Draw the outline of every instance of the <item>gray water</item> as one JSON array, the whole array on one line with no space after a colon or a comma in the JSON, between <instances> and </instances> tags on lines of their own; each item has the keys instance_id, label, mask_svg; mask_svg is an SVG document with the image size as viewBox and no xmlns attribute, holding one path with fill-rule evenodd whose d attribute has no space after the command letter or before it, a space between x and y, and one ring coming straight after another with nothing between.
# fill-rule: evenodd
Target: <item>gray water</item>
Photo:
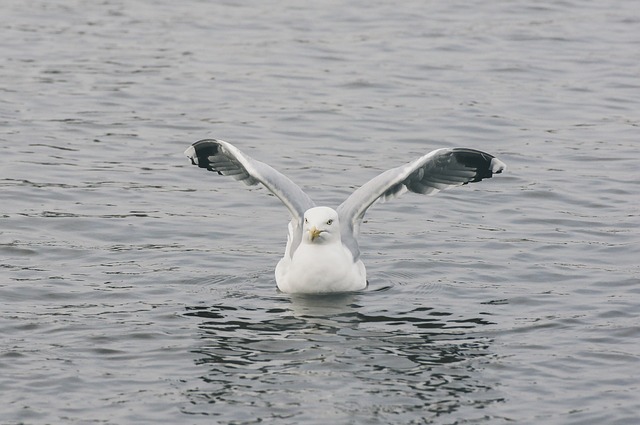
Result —
<instances>
[{"instance_id":1,"label":"gray water","mask_svg":"<svg viewBox=\"0 0 640 425\"><path fill-rule=\"evenodd\" d=\"M3 2L0 44L0 304L0 422L4 424L258 423L449 424L633 424L640 418L640 284L638 219L640 94L640 14L635 1L493 2L337 2L77 1L11 0ZM285 249L287 210L269 193L191 166L181 153L191 142L206 137L222 138L287 174L321 204L336 206L356 187L385 170L440 147L460 146L486 150L508 163L507 174L430 197L412 194L371 208L362 227L361 246L371 286L361 293L328 297L297 297L276 292L273 269Z\"/></svg>"}]
</instances>

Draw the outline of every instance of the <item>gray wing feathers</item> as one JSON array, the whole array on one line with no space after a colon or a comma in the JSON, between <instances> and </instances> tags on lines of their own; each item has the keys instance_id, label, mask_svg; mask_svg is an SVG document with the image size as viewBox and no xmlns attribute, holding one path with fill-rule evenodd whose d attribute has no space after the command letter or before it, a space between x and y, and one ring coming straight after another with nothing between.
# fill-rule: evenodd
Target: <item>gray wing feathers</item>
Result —
<instances>
[{"instance_id":1,"label":"gray wing feathers","mask_svg":"<svg viewBox=\"0 0 640 425\"><path fill-rule=\"evenodd\" d=\"M246 155L229 143L220 140L206 139L196 142L185 151L185 155L191 160L192 164L216 172L221 175L229 176L248 185L254 185L261 183L271 192L282 201L296 221L301 222L305 211L315 205L308 195L288 178L268 165Z\"/></svg>"},{"instance_id":2,"label":"gray wing feathers","mask_svg":"<svg viewBox=\"0 0 640 425\"><path fill-rule=\"evenodd\" d=\"M477 182L485 178L491 178L493 174L501 173L506 167L504 163L487 153L471 149L461 148L446 148L433 151L410 163L387 171L374 178L355 191L337 208L344 231L349 231L354 237L358 234L359 226L368 208L379 199L385 200L398 196L407 191L431 195L448 188L462 185L472 182ZM357 255L357 248L351 250Z\"/></svg>"},{"instance_id":3,"label":"gray wing feathers","mask_svg":"<svg viewBox=\"0 0 640 425\"><path fill-rule=\"evenodd\" d=\"M398 196L407 191L431 195L448 188L482 180L503 171L506 167L504 163L487 153L471 149L455 148L435 150L406 165L391 169L377 176L352 193L337 209L341 225L342 242L349 247L355 260L360 256L356 238L359 230L359 226L368 208L379 199L385 200ZM292 215L290 249L291 255L300 243L302 224L305 211L316 205L298 186L285 176L266 164L252 159L230 144L221 140L205 139L195 143L184 152L194 165L231 177L248 185L254 185L261 183L284 203Z\"/></svg>"}]
</instances>

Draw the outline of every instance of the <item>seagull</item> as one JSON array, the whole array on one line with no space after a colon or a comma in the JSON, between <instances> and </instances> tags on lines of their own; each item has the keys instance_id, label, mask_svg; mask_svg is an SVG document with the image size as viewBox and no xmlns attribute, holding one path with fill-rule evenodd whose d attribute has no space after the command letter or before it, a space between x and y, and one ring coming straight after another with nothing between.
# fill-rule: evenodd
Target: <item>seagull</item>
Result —
<instances>
[{"instance_id":1,"label":"seagull","mask_svg":"<svg viewBox=\"0 0 640 425\"><path fill-rule=\"evenodd\" d=\"M488 153L468 148L443 148L435 150L404 165L385 171L356 190L341 204L335 209L324 206L317 206L301 188L284 175L265 163L253 159L230 143L214 139L203 139L192 144L184 153L193 165L231 177L248 185L262 184L286 206L291 216L288 226L288 236L284 255L275 268L275 276L277 287L281 292L295 294L313 294L351 292L362 290L368 286L365 267L361 259L357 240L360 226L368 208L378 200L388 200L408 191L421 194L431 195L448 188L481 181L505 170L507 165Z\"/></svg>"}]
</instances>

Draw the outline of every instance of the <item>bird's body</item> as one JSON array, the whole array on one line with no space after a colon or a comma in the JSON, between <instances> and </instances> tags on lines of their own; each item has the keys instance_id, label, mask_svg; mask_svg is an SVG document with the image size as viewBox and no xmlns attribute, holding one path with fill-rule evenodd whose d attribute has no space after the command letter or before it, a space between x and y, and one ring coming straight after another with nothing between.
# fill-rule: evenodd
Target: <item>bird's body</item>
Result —
<instances>
[{"instance_id":1,"label":"bird's body","mask_svg":"<svg viewBox=\"0 0 640 425\"><path fill-rule=\"evenodd\" d=\"M340 225L337 211L327 207L315 207L305 211L304 226L302 239L294 253L290 254L290 244L288 242L284 257L279 261L275 273L278 287L282 292L293 293L344 292L361 290L367 286L365 266L360 259L354 260L352 253L342 242L340 234Z\"/></svg>"},{"instance_id":2,"label":"bird's body","mask_svg":"<svg viewBox=\"0 0 640 425\"><path fill-rule=\"evenodd\" d=\"M407 191L425 194L433 194L446 188L479 181L501 172L506 168L505 164L491 155L477 150L461 148L435 150L405 165L388 170L361 186L336 209L316 206L309 196L285 176L266 164L252 159L230 144L221 140L206 139L195 143L184 152L193 164L217 172L222 175L229 175L249 185L262 184L281 200L291 214L287 243L284 256L277 265L275 272L277 286L284 293L323 293L357 291L365 288L367 284L365 267L361 260L357 239L360 224L368 208L378 200L398 196Z\"/></svg>"}]
</instances>

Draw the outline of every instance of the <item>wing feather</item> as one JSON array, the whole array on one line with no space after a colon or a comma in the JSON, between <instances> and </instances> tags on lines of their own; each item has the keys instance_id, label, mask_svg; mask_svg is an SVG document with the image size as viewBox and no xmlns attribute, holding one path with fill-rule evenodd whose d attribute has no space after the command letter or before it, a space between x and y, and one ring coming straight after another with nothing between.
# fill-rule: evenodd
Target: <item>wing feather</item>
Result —
<instances>
[{"instance_id":1,"label":"wing feather","mask_svg":"<svg viewBox=\"0 0 640 425\"><path fill-rule=\"evenodd\" d=\"M294 229L290 235L291 248L289 253L293 254L300 242L303 217L306 210L316 205L307 194L297 185L284 175L266 164L253 159L228 142L212 139L205 139L196 142L185 151L185 155L190 159L192 164L218 173L218 174L231 177L248 185L256 185L260 183L281 200L288 209L292 217L290 229Z\"/></svg>"},{"instance_id":2,"label":"wing feather","mask_svg":"<svg viewBox=\"0 0 640 425\"><path fill-rule=\"evenodd\" d=\"M502 161L487 153L473 149L461 148L446 148L433 151L405 165L384 172L371 180L352 193L337 209L344 233L353 235L348 242L354 246L349 246L356 258L359 254L356 239L359 230L359 226L368 208L379 199L385 200L399 196L405 192L410 191L416 193L431 195L448 188L481 181L505 170L506 166Z\"/></svg>"}]
</instances>

